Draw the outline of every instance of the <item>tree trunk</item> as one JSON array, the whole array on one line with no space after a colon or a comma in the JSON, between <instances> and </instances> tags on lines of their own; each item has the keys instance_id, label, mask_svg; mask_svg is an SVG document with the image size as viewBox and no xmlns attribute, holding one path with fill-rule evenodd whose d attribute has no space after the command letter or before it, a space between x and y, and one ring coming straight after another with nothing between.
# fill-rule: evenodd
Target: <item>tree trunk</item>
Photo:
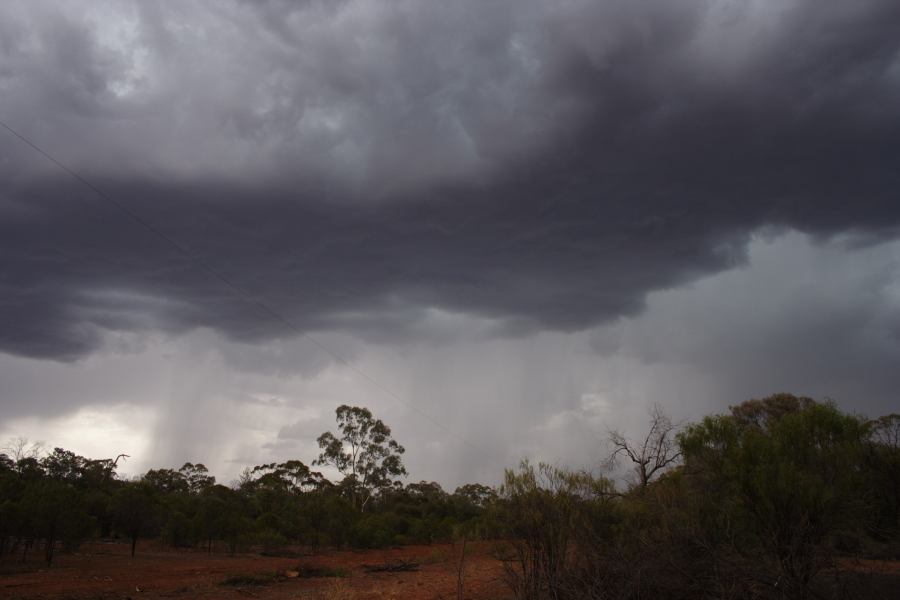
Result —
<instances>
[{"instance_id":1,"label":"tree trunk","mask_svg":"<svg viewBox=\"0 0 900 600\"><path fill-rule=\"evenodd\" d=\"M52 562L55 543L55 532L56 524L55 519L51 524L46 540L45 555L47 566L49 568Z\"/></svg>"},{"instance_id":2,"label":"tree trunk","mask_svg":"<svg viewBox=\"0 0 900 600\"><path fill-rule=\"evenodd\" d=\"M132 537L131 552L131 556L132 560L135 556L136 548L136 543L138 538L137 534L133 534Z\"/></svg>"},{"instance_id":3,"label":"tree trunk","mask_svg":"<svg viewBox=\"0 0 900 600\"><path fill-rule=\"evenodd\" d=\"M463 600L465 568L466 552L467 536L463 534L462 541L462 545L456 567L457 583L457 600Z\"/></svg>"}]
</instances>

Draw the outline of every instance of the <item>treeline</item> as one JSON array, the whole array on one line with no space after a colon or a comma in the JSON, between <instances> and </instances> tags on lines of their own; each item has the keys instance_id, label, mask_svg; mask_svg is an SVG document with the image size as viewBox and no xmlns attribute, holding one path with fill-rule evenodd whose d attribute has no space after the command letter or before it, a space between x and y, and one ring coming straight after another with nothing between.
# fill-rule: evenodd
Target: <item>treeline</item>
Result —
<instances>
[{"instance_id":1,"label":"treeline","mask_svg":"<svg viewBox=\"0 0 900 600\"><path fill-rule=\"evenodd\" d=\"M679 428L657 409L645 433L634 442L612 431L609 448L596 456L625 464L634 474L624 488L604 476L527 462L508 472L498 489L471 483L448 493L432 482L402 484L404 448L393 440L390 429L364 408L344 406L337 409L338 432L320 435L321 455L309 466L298 460L249 467L232 487L218 484L202 464L187 463L179 469L153 469L131 482L116 477L116 461L88 459L58 448L44 456L22 450L0 456L0 553L25 559L30 551L41 551L49 565L57 548L75 548L82 540L97 536L129 539L154 538L172 546L233 553L239 550L283 551L287 546L363 548L447 540L459 536L494 540L510 588L519 599L758 598L839 598L863 588L848 575L847 559L900 556L900 414L870 420L806 398L783 394L739 404L728 412ZM334 483L312 468L328 464L343 475Z\"/></svg>"},{"instance_id":2,"label":"treeline","mask_svg":"<svg viewBox=\"0 0 900 600\"><path fill-rule=\"evenodd\" d=\"M187 463L179 469L153 469L134 481L117 480L111 461L93 461L58 448L42 459L28 458L15 461L0 455L0 553L16 553L23 561L32 547L41 550L49 566L56 548L75 549L83 540L94 537L127 539L134 546L140 538L154 538L177 548L199 547L229 553L254 547L273 553L290 544L303 544L313 548L350 546L364 548L448 540L459 526L477 527L476 521L493 492L485 486L467 485L448 495L437 483L419 482L383 490L364 512L354 506L347 487L331 483L313 473L299 461L256 466L234 488L218 484L202 464Z\"/></svg>"},{"instance_id":3,"label":"treeline","mask_svg":"<svg viewBox=\"0 0 900 600\"><path fill-rule=\"evenodd\" d=\"M893 414L873 420L843 413L830 403L782 394L737 405L727 414L711 416L681 429L673 426L661 413L655 412L648 432L636 444L613 432L613 453L633 467L634 477L630 488L620 492L608 479L549 466L525 464L506 473L497 504L497 515L509 540L505 558L507 579L518 599L731 599L886 598L896 594L898 578L882 581L853 567L853 560L862 557L900 558L900 415Z\"/></svg>"},{"instance_id":4,"label":"treeline","mask_svg":"<svg viewBox=\"0 0 900 600\"><path fill-rule=\"evenodd\" d=\"M365 408L342 406L337 409L339 432L320 436L321 455L313 463L334 465L344 476L335 484L297 459L247 468L233 486L220 485L203 464L185 463L180 469L154 468L131 482L117 477L115 460L92 460L57 447L45 456L21 443L10 454L0 454L0 556L14 554L24 561L32 549L40 550L49 566L57 549L75 549L84 540L91 537L128 539L134 556L138 539L152 538L177 548L201 547L210 552L255 549L276 553L288 546L367 548L445 540L464 530L480 536L485 508L497 497L494 489L478 484L463 485L450 495L435 482L401 483L398 479L406 473L399 457L405 450L391 438L391 430Z\"/></svg>"}]
</instances>

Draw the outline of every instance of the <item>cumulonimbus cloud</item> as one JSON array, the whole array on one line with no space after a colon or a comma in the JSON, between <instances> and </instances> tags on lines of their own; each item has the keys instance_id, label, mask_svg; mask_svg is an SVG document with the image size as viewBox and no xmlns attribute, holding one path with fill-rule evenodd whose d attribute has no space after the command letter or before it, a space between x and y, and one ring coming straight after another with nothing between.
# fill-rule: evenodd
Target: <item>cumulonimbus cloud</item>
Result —
<instances>
[{"instance_id":1,"label":"cumulonimbus cloud","mask_svg":"<svg viewBox=\"0 0 900 600\"><path fill-rule=\"evenodd\" d=\"M305 330L344 329L376 340L405 335L429 308L486 318L506 335L538 328L576 330L641 310L645 294L741 263L749 233L769 224L825 236L848 230L875 239L895 237L900 220L900 35L900 6L889 0L868 0L831 6L813 2L573 2L238 2L156 6L136 2L82 11L61 2L24 2L0 8L0 89L4 98L3 119L222 275ZM204 326L250 341L295 334L4 131L0 134L0 351L69 361L96 349L105 330L181 332Z\"/></svg>"}]
</instances>

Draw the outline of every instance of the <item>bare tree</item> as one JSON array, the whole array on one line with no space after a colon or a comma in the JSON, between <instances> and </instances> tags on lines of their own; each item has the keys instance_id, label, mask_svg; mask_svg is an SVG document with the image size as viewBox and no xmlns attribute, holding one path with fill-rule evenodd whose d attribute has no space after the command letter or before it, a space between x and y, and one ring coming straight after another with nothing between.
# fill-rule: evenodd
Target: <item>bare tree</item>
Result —
<instances>
[{"instance_id":1,"label":"bare tree","mask_svg":"<svg viewBox=\"0 0 900 600\"><path fill-rule=\"evenodd\" d=\"M675 438L678 428L664 412L657 403L650 411L650 428L642 441L635 443L617 430L609 431L609 441L613 448L607 463L613 468L623 455L632 463L637 479L637 486L644 488L648 485L654 476L674 465L681 459L681 452Z\"/></svg>"},{"instance_id":2,"label":"bare tree","mask_svg":"<svg viewBox=\"0 0 900 600\"><path fill-rule=\"evenodd\" d=\"M2 448L14 462L18 463L21 459L37 459L43 452L43 442L37 442L30 443L27 437L19 436L9 440L6 446Z\"/></svg>"},{"instance_id":3,"label":"bare tree","mask_svg":"<svg viewBox=\"0 0 900 600\"><path fill-rule=\"evenodd\" d=\"M21 475L27 471L38 468L39 462L44 451L44 447L42 442L36 442L30 443L26 437L19 436L15 438L10 439L7 444L2 450L5 455L12 461L14 470Z\"/></svg>"},{"instance_id":4,"label":"bare tree","mask_svg":"<svg viewBox=\"0 0 900 600\"><path fill-rule=\"evenodd\" d=\"M900 449L900 414L892 413L873 420L869 422L870 434L872 440L886 448Z\"/></svg>"}]
</instances>

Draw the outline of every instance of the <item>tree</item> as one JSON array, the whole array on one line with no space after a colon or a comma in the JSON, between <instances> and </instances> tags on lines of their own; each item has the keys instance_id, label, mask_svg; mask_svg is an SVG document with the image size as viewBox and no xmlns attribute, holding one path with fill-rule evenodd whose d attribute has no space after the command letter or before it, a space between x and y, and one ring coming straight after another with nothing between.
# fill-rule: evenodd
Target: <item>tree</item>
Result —
<instances>
[{"instance_id":1,"label":"tree","mask_svg":"<svg viewBox=\"0 0 900 600\"><path fill-rule=\"evenodd\" d=\"M873 420L869 423L872 441L876 444L892 451L900 451L900 414L892 413Z\"/></svg>"},{"instance_id":2,"label":"tree","mask_svg":"<svg viewBox=\"0 0 900 600\"><path fill-rule=\"evenodd\" d=\"M543 463L536 466L524 460L517 471L506 470L504 482L499 489L498 516L502 532L508 540L510 555L504 558L504 569L507 583L517 600L561 600L565 598L586 597L571 590L574 561L585 552L595 552L594 548L585 545L579 547L579 537L599 521L597 509L608 503L610 482L583 472L573 472Z\"/></svg>"},{"instance_id":3,"label":"tree","mask_svg":"<svg viewBox=\"0 0 900 600\"><path fill-rule=\"evenodd\" d=\"M87 460L83 457L79 456L72 452L58 447L40 461L47 477L55 480L73 485L79 482L83 474Z\"/></svg>"},{"instance_id":4,"label":"tree","mask_svg":"<svg viewBox=\"0 0 900 600\"><path fill-rule=\"evenodd\" d=\"M375 492L388 486L398 478L408 474L400 457L406 450L391 437L391 429L379 419L374 419L370 409L341 405L335 410L339 433L325 432L317 440L322 452L313 465L331 465L345 476L345 483L349 488L354 505L363 511Z\"/></svg>"},{"instance_id":5,"label":"tree","mask_svg":"<svg viewBox=\"0 0 900 600\"><path fill-rule=\"evenodd\" d=\"M197 499L198 503L196 521L198 532L207 543L207 552L211 555L213 540L227 536L229 525L229 503L234 493L231 489L221 485L214 485L205 489Z\"/></svg>"},{"instance_id":6,"label":"tree","mask_svg":"<svg viewBox=\"0 0 900 600\"><path fill-rule=\"evenodd\" d=\"M896 536L900 528L900 414L892 413L873 420L868 423L869 431L868 450L866 458L869 476L869 486L871 496L876 499L876 508L872 532L877 539L886 540Z\"/></svg>"},{"instance_id":7,"label":"tree","mask_svg":"<svg viewBox=\"0 0 900 600\"><path fill-rule=\"evenodd\" d=\"M24 459L36 459L43 453L43 442L38 442L30 443L26 437L19 436L15 438L10 439L7 444L3 449L15 464Z\"/></svg>"},{"instance_id":8,"label":"tree","mask_svg":"<svg viewBox=\"0 0 900 600\"><path fill-rule=\"evenodd\" d=\"M463 484L455 490L453 496L459 498L477 508L482 509L489 505L497 499L497 493L495 489L489 486L477 483Z\"/></svg>"},{"instance_id":9,"label":"tree","mask_svg":"<svg viewBox=\"0 0 900 600\"><path fill-rule=\"evenodd\" d=\"M117 491L113 497L113 509L119 526L129 537L131 541L131 555L134 559L137 540L145 531L155 515L156 509L156 504L153 494L153 488L141 480L127 483Z\"/></svg>"},{"instance_id":10,"label":"tree","mask_svg":"<svg viewBox=\"0 0 900 600\"><path fill-rule=\"evenodd\" d=\"M774 564L780 589L790 598L804 599L809 597L813 577L829 563L829 536L858 527L866 517L867 509L859 493L862 487L864 442L868 434L867 424L857 417L843 414L830 404L820 404L809 399L780 394L760 400L753 400L733 408L730 415L707 417L681 434L679 440L684 452L686 473L703 489L708 512L725 516L742 541L733 548L756 564L766 561Z\"/></svg>"},{"instance_id":11,"label":"tree","mask_svg":"<svg viewBox=\"0 0 900 600\"><path fill-rule=\"evenodd\" d=\"M43 451L43 444L40 442L29 443L28 439L22 436L9 440L8 444L3 449L8 457L12 462L15 470L21 478L34 479L40 478L43 474L39 458Z\"/></svg>"},{"instance_id":12,"label":"tree","mask_svg":"<svg viewBox=\"0 0 900 600\"><path fill-rule=\"evenodd\" d=\"M312 471L302 461L294 459L281 463L270 463L256 466L245 473L241 486L248 489L253 488L264 488L279 489L292 494L299 494L304 492L318 490L329 484L320 472Z\"/></svg>"},{"instance_id":13,"label":"tree","mask_svg":"<svg viewBox=\"0 0 900 600\"><path fill-rule=\"evenodd\" d=\"M612 466L622 455L632 463L637 480L636 485L641 489L645 489L653 478L678 462L681 458L681 453L676 440L677 427L663 411L659 405L654 405L650 414L651 420L648 432L640 443L634 443L617 430L609 431L609 440L613 448L607 462Z\"/></svg>"},{"instance_id":14,"label":"tree","mask_svg":"<svg viewBox=\"0 0 900 600\"><path fill-rule=\"evenodd\" d=\"M185 477L184 473L168 468L162 468L160 469L152 469L143 475L142 480L145 484L149 485L156 493L164 495L180 492L189 492L189 484Z\"/></svg>"},{"instance_id":15,"label":"tree","mask_svg":"<svg viewBox=\"0 0 900 600\"><path fill-rule=\"evenodd\" d=\"M179 469L179 473L184 479L187 485L189 491L193 494L198 494L208 487L215 485L215 477L210 475L207 468L201 463L192 464L194 463L187 462Z\"/></svg>"},{"instance_id":16,"label":"tree","mask_svg":"<svg viewBox=\"0 0 900 600\"><path fill-rule=\"evenodd\" d=\"M77 545L83 538L87 537L93 528L93 522L84 509L80 496L72 486L59 480L47 478L30 487L22 503L30 514L35 534L45 541L44 551L47 567L51 566L57 541L62 541L71 545Z\"/></svg>"}]
</instances>

